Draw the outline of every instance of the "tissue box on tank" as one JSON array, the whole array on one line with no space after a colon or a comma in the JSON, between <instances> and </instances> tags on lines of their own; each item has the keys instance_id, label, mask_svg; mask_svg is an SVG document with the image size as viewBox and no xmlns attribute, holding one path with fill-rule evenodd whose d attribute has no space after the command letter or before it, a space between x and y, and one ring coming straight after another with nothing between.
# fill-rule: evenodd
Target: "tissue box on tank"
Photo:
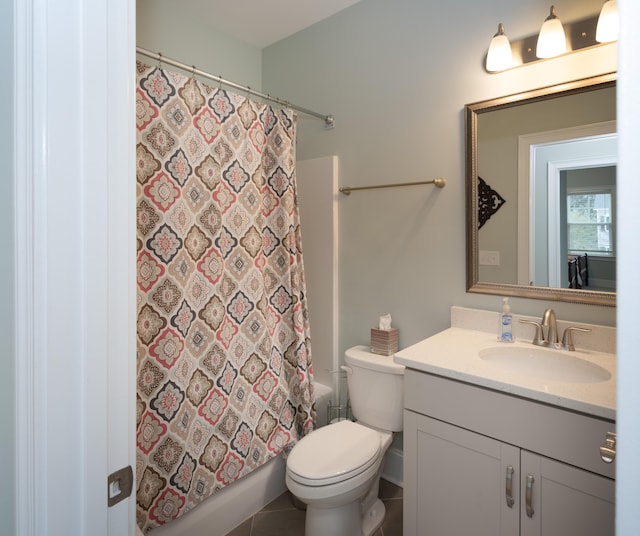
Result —
<instances>
[{"instance_id":1,"label":"tissue box on tank","mask_svg":"<svg viewBox=\"0 0 640 536\"><path fill-rule=\"evenodd\" d=\"M398 346L399 332L398 328L392 328L388 330L383 330L376 328L371 328L371 334L370 349L372 353L388 356L398 352Z\"/></svg>"}]
</instances>

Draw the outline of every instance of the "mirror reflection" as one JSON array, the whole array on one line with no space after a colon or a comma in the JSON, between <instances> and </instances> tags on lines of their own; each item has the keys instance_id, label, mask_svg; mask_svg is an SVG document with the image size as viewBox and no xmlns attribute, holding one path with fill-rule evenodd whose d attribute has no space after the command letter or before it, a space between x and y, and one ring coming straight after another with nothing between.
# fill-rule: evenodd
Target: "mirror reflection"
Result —
<instances>
[{"instance_id":1,"label":"mirror reflection","mask_svg":"<svg viewBox=\"0 0 640 536\"><path fill-rule=\"evenodd\" d=\"M610 305L615 304L615 286L616 240L615 232L616 190L615 184L617 152L615 74L612 74L478 103L466 106L467 150L467 285L468 291Z\"/></svg>"}]
</instances>

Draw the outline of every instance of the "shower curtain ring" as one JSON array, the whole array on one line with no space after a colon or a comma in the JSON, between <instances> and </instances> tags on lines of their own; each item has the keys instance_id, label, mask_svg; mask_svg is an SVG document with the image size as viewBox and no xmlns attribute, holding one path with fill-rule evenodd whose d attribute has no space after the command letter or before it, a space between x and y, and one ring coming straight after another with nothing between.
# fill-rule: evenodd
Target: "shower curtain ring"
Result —
<instances>
[{"instance_id":1,"label":"shower curtain ring","mask_svg":"<svg viewBox=\"0 0 640 536\"><path fill-rule=\"evenodd\" d=\"M196 70L196 66L194 65L192 65L192 79L195 79Z\"/></svg>"},{"instance_id":2,"label":"shower curtain ring","mask_svg":"<svg viewBox=\"0 0 640 536\"><path fill-rule=\"evenodd\" d=\"M158 56L158 65L157 67L161 69L162 67L162 55L159 51Z\"/></svg>"}]
</instances>

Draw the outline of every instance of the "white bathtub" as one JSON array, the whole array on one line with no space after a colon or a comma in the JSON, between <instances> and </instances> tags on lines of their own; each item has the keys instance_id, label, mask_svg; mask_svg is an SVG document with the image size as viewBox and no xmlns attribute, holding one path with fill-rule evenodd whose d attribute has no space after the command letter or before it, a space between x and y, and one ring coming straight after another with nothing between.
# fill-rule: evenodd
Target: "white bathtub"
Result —
<instances>
[{"instance_id":1,"label":"white bathtub","mask_svg":"<svg viewBox=\"0 0 640 536\"><path fill-rule=\"evenodd\" d=\"M245 477L222 489L179 518L167 524L152 530L149 535L156 536L223 536L281 494L286 490L285 479L285 463L282 456L278 456Z\"/></svg>"},{"instance_id":2,"label":"white bathtub","mask_svg":"<svg viewBox=\"0 0 640 536\"><path fill-rule=\"evenodd\" d=\"M156 536L224 536L233 529L273 500L286 491L285 476L286 465L282 456L278 456L248 475L219 491L179 518L167 524L152 530L149 535ZM318 411L318 425L326 424L326 407L331 399L332 389L322 384L314 383L314 389Z\"/></svg>"}]
</instances>

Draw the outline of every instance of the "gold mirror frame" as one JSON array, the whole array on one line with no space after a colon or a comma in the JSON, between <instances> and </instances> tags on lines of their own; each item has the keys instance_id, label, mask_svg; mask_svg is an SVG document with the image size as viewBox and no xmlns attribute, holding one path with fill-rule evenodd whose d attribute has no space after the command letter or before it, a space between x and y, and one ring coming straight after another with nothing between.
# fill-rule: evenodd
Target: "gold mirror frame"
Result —
<instances>
[{"instance_id":1,"label":"gold mirror frame","mask_svg":"<svg viewBox=\"0 0 640 536\"><path fill-rule=\"evenodd\" d=\"M467 280L467 292L548 300L607 306L616 306L616 292L611 292L556 288L485 282L479 281L478 224L478 184L476 179L478 175L477 162L477 132L478 114L538 101L615 86L617 76L615 72L603 75L579 80L465 105L466 178Z\"/></svg>"}]
</instances>

